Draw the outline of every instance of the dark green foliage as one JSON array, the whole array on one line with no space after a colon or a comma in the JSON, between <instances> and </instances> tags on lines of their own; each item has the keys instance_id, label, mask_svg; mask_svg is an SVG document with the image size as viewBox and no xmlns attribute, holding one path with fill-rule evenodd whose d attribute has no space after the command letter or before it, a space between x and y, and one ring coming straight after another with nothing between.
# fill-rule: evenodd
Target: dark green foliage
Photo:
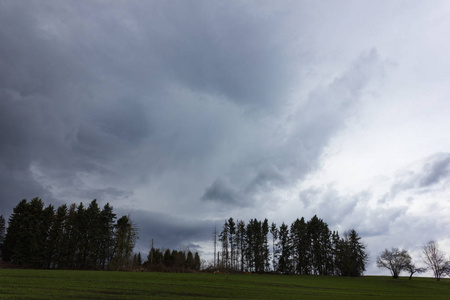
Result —
<instances>
[{"instance_id":1,"label":"dark green foliage","mask_svg":"<svg viewBox=\"0 0 450 300\"><path fill-rule=\"evenodd\" d=\"M292 255L295 273L304 275L309 274L310 270L309 261L309 238L307 230L307 225L303 217L299 220L300 219L296 219L291 225L291 229Z\"/></svg>"},{"instance_id":2,"label":"dark green foliage","mask_svg":"<svg viewBox=\"0 0 450 300\"><path fill-rule=\"evenodd\" d=\"M278 238L278 229L275 223L272 222L270 229L270 232L272 236L272 262L273 270L277 270L276 264L275 247L275 243Z\"/></svg>"},{"instance_id":3,"label":"dark green foliage","mask_svg":"<svg viewBox=\"0 0 450 300\"><path fill-rule=\"evenodd\" d=\"M115 226L114 245L114 255L112 259L110 267L114 270L127 270L131 268L130 261L137 237L137 229L130 219L130 218L126 216L122 216L117 222Z\"/></svg>"},{"instance_id":4,"label":"dark green foliage","mask_svg":"<svg viewBox=\"0 0 450 300\"><path fill-rule=\"evenodd\" d=\"M148 261L143 264L146 269L150 271L178 272L187 272L196 271L200 270L201 265L200 256L196 251L194 255L191 251L180 251L174 250L170 251L170 249L163 250L155 248L151 248L149 253L147 257Z\"/></svg>"},{"instance_id":5,"label":"dark green foliage","mask_svg":"<svg viewBox=\"0 0 450 300\"><path fill-rule=\"evenodd\" d=\"M55 211L51 205L45 208L41 199L35 198L29 202L22 200L14 209L9 221L9 225L5 236L2 260L19 265L40 268L52 268L65 269L69 268L82 269L104 269L111 267L122 269L131 265L132 252L137 236L136 228L128 217L123 217L115 224L115 216L110 205L106 204L102 210L98 207L97 200L93 200L86 209L82 203L78 205L72 204L69 208L64 204Z\"/></svg>"},{"instance_id":6,"label":"dark green foliage","mask_svg":"<svg viewBox=\"0 0 450 300\"><path fill-rule=\"evenodd\" d=\"M361 276L365 270L366 264L367 264L368 256L365 250L365 245L361 242L361 238L353 228L345 234L345 236L339 242L337 246L339 255L338 253L336 261L336 266L339 275L346 276Z\"/></svg>"},{"instance_id":7,"label":"dark green foliage","mask_svg":"<svg viewBox=\"0 0 450 300\"><path fill-rule=\"evenodd\" d=\"M195 252L194 259L194 264L193 269L197 271L199 271L201 268L201 260L199 255L198 252Z\"/></svg>"},{"instance_id":8,"label":"dark green foliage","mask_svg":"<svg viewBox=\"0 0 450 300\"><path fill-rule=\"evenodd\" d=\"M241 220L237 222L237 229L235 239L236 240L237 254L239 268L235 267L242 272L244 271L244 261L246 245L246 227L244 221Z\"/></svg>"},{"instance_id":9,"label":"dark green foliage","mask_svg":"<svg viewBox=\"0 0 450 300\"><path fill-rule=\"evenodd\" d=\"M267 236L269 229L268 222L266 218L264 222L258 221L257 219L253 219L247 224L246 231L246 243L247 247L245 250L246 264L246 268L248 271L257 272L257 273L267 271L269 264L269 252Z\"/></svg>"},{"instance_id":10,"label":"dark green foliage","mask_svg":"<svg viewBox=\"0 0 450 300\"><path fill-rule=\"evenodd\" d=\"M233 219L234 218L229 218L228 223L229 242L230 248L230 268L235 268L235 247L236 243L235 239L236 229L236 225Z\"/></svg>"},{"instance_id":11,"label":"dark green foliage","mask_svg":"<svg viewBox=\"0 0 450 300\"><path fill-rule=\"evenodd\" d=\"M101 246L99 250L99 265L101 269L105 269L109 264L113 258L114 250L114 235L116 214L113 213L113 209L108 202L100 213L100 222L99 226L100 236L100 240Z\"/></svg>"},{"instance_id":12,"label":"dark green foliage","mask_svg":"<svg viewBox=\"0 0 450 300\"><path fill-rule=\"evenodd\" d=\"M290 274L292 271L291 253L292 245L290 237L289 232L288 226L283 222L279 229L278 234L279 242L278 240L276 251L276 256L278 257L278 261L277 265L278 267L278 271L283 274Z\"/></svg>"},{"instance_id":13,"label":"dark green foliage","mask_svg":"<svg viewBox=\"0 0 450 300\"><path fill-rule=\"evenodd\" d=\"M44 209L44 205L41 199L37 198L33 198L30 202L23 200L15 207L9 221L8 231L5 237L3 259L18 264L40 268L48 266L48 249L47 240L50 230L52 224L54 211L52 205Z\"/></svg>"},{"instance_id":14,"label":"dark green foliage","mask_svg":"<svg viewBox=\"0 0 450 300\"><path fill-rule=\"evenodd\" d=\"M314 216L306 225L309 238L310 242L311 242L309 252L310 261L311 273L315 275L327 275L331 273L331 244L330 240L331 236L331 233L328 227L329 226L316 216Z\"/></svg>"},{"instance_id":15,"label":"dark green foliage","mask_svg":"<svg viewBox=\"0 0 450 300\"><path fill-rule=\"evenodd\" d=\"M224 225L223 225L221 233L219 235L219 240L222 244L222 256L221 254L222 259L220 262L220 268L223 269L228 269L230 265L229 258L229 251L228 247L229 243L229 226L228 221L225 221Z\"/></svg>"},{"instance_id":16,"label":"dark green foliage","mask_svg":"<svg viewBox=\"0 0 450 300\"><path fill-rule=\"evenodd\" d=\"M330 231L327 224L315 215L306 223L304 218L294 220L290 227L284 223L278 229L274 223L269 227L267 219L262 222L255 219L250 220L247 225L242 221L238 221L234 238L225 240L225 236L229 237L232 218L226 221L221 233L222 247L227 249L222 249L222 263L219 267L240 271L259 272L267 272L270 268L270 254L267 236L270 230L272 237L272 263L273 269L283 274L326 275L359 276L363 274L367 260L367 256L364 245L355 230L351 230L340 240L338 233ZM228 244L234 241L231 253L231 261L228 256Z\"/></svg>"},{"instance_id":17,"label":"dark green foliage","mask_svg":"<svg viewBox=\"0 0 450 300\"><path fill-rule=\"evenodd\" d=\"M5 236L6 230L6 225L5 220L3 216L4 215L0 215L0 259L2 256L2 252L3 244Z\"/></svg>"},{"instance_id":18,"label":"dark green foliage","mask_svg":"<svg viewBox=\"0 0 450 300\"><path fill-rule=\"evenodd\" d=\"M194 269L194 257L191 251L188 251L186 258L186 267L189 269Z\"/></svg>"},{"instance_id":19,"label":"dark green foliage","mask_svg":"<svg viewBox=\"0 0 450 300\"><path fill-rule=\"evenodd\" d=\"M133 264L132 262L133 268L134 269L139 269L142 265L142 260L140 252L138 254L134 254L133 259Z\"/></svg>"}]
</instances>

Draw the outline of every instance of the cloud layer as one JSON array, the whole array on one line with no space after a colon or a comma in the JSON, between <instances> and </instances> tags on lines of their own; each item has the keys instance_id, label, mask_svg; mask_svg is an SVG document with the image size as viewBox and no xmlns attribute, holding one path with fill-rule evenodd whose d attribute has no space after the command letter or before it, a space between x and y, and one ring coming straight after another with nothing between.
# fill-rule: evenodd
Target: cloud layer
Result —
<instances>
[{"instance_id":1,"label":"cloud layer","mask_svg":"<svg viewBox=\"0 0 450 300\"><path fill-rule=\"evenodd\" d=\"M38 196L55 205L97 199L102 203L110 202L121 213L130 214L140 228L139 251L144 251L153 237L161 247L179 247L189 245L207 254L212 227L230 216L238 219L265 218L281 223L316 214L338 230L354 228L368 238L371 251L380 251L370 242L385 239L394 247L395 240L416 249L430 237L450 243L446 236L450 225L441 219L449 210L446 200L450 166L450 145L444 132L449 124L448 88L445 80L449 67L448 23L445 13L449 8L445 2L426 5L420 2L347 2L313 3L305 1L254 2L190 1L183 2L59 1L34 2L4 1L0 4L0 171L0 214L9 215L20 199ZM408 233L411 227L420 237L420 242Z\"/></svg>"}]
</instances>

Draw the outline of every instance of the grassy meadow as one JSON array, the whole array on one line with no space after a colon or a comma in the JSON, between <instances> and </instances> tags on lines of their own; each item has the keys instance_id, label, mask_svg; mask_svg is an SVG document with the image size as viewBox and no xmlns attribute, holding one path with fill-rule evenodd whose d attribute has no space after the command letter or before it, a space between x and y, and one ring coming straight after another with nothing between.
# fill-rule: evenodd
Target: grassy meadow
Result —
<instances>
[{"instance_id":1,"label":"grassy meadow","mask_svg":"<svg viewBox=\"0 0 450 300\"><path fill-rule=\"evenodd\" d=\"M171 299L197 299L208 298L225 299L229 298L240 299L450 299L450 279L442 279L438 282L431 278L414 278L410 281L406 278L393 279L389 277L378 277L372 276L356 278L340 277L305 276L261 275L253 274L188 274L133 272L70 271L54 270L34 270L0 269L0 299L158 299L162 298Z\"/></svg>"}]
</instances>

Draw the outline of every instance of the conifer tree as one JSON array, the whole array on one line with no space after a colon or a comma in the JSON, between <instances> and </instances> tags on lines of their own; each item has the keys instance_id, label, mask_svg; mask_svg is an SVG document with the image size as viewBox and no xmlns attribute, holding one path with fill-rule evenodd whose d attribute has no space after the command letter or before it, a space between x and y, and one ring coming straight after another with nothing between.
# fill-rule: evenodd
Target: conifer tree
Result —
<instances>
[{"instance_id":1,"label":"conifer tree","mask_svg":"<svg viewBox=\"0 0 450 300\"><path fill-rule=\"evenodd\" d=\"M223 225L221 233L219 235L219 240L222 244L222 256L221 267L227 269L229 266L229 251L228 247L229 243L229 226L228 221L225 221L224 225Z\"/></svg>"},{"instance_id":2,"label":"conifer tree","mask_svg":"<svg viewBox=\"0 0 450 300\"><path fill-rule=\"evenodd\" d=\"M0 215L0 260L2 256L2 252L3 244L6 232L6 223L4 218L3 215Z\"/></svg>"},{"instance_id":3,"label":"conifer tree","mask_svg":"<svg viewBox=\"0 0 450 300\"><path fill-rule=\"evenodd\" d=\"M101 269L105 269L110 262L111 262L114 251L114 234L116 214L113 213L113 207L107 202L100 213L99 228L100 226L100 238L101 246L99 250L99 265Z\"/></svg>"},{"instance_id":4,"label":"conifer tree","mask_svg":"<svg viewBox=\"0 0 450 300\"><path fill-rule=\"evenodd\" d=\"M279 229L278 234L279 240L277 245L278 263L277 262L278 267L278 271L283 274L290 274L292 270L291 257L291 243L289 231L288 226L283 222Z\"/></svg>"},{"instance_id":5,"label":"conifer tree","mask_svg":"<svg viewBox=\"0 0 450 300\"><path fill-rule=\"evenodd\" d=\"M299 220L298 218L292 223L290 232L291 236L292 246L292 256L294 267L294 271L298 274L309 274L309 259L308 261L309 254L309 250L310 242L308 234L307 227L306 223L303 217Z\"/></svg>"},{"instance_id":6,"label":"conifer tree","mask_svg":"<svg viewBox=\"0 0 450 300\"><path fill-rule=\"evenodd\" d=\"M198 271L199 269L200 271L201 266L201 262L200 257L198 253L199 252L195 252L194 259L194 267L193 269Z\"/></svg>"},{"instance_id":7,"label":"conifer tree","mask_svg":"<svg viewBox=\"0 0 450 300\"><path fill-rule=\"evenodd\" d=\"M114 255L112 261L112 269L117 270L124 270L128 269L132 253L136 242L137 236L137 229L128 216L122 216L117 222L116 226L115 237L115 242Z\"/></svg>"},{"instance_id":8,"label":"conifer tree","mask_svg":"<svg viewBox=\"0 0 450 300\"><path fill-rule=\"evenodd\" d=\"M278 229L275 223L273 221L270 228L270 230L272 237L272 266L274 271L277 270L276 263L276 259L275 242L277 241L278 237Z\"/></svg>"},{"instance_id":9,"label":"conifer tree","mask_svg":"<svg viewBox=\"0 0 450 300\"><path fill-rule=\"evenodd\" d=\"M237 249L238 247L238 252L240 257L239 261L240 265L240 271L243 272L244 270L245 261L246 245L246 227L245 222L241 220L237 222L236 241Z\"/></svg>"},{"instance_id":10,"label":"conifer tree","mask_svg":"<svg viewBox=\"0 0 450 300\"><path fill-rule=\"evenodd\" d=\"M65 231L65 228L67 220L67 205L64 204L58 208L54 217L52 226L49 235L48 246L47 250L48 256L49 267L58 268L63 268L65 259L67 246L67 235Z\"/></svg>"},{"instance_id":11,"label":"conifer tree","mask_svg":"<svg viewBox=\"0 0 450 300\"><path fill-rule=\"evenodd\" d=\"M235 246L235 236L234 236L236 232L236 225L233 219L233 218L230 217L228 221L228 231L229 235L230 255L230 261L229 266L230 268L234 268L236 266L234 266Z\"/></svg>"}]
</instances>

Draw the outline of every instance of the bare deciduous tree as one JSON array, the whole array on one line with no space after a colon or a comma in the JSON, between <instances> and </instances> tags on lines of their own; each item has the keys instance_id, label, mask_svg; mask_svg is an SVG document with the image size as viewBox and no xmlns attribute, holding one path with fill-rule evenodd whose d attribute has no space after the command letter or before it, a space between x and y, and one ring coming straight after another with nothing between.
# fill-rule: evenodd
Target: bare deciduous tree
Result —
<instances>
[{"instance_id":1,"label":"bare deciduous tree","mask_svg":"<svg viewBox=\"0 0 450 300\"><path fill-rule=\"evenodd\" d=\"M411 262L410 264L406 266L406 270L410 273L409 279L410 281L414 273L419 273L417 274L423 273L428 269L426 268L420 267L416 267L414 263Z\"/></svg>"},{"instance_id":2,"label":"bare deciduous tree","mask_svg":"<svg viewBox=\"0 0 450 300\"><path fill-rule=\"evenodd\" d=\"M398 278L402 270L407 270L408 266L412 265L411 258L406 250L400 250L397 248L392 248L391 250L385 249L377 259L377 266L380 268L387 268L391 273L394 278Z\"/></svg>"},{"instance_id":3,"label":"bare deciduous tree","mask_svg":"<svg viewBox=\"0 0 450 300\"><path fill-rule=\"evenodd\" d=\"M424 245L423 250L424 257L423 258L424 262L433 272L435 278L439 281L442 275L450 275L450 261L447 260L444 253L439 249L438 244L434 241L430 241Z\"/></svg>"}]
</instances>

